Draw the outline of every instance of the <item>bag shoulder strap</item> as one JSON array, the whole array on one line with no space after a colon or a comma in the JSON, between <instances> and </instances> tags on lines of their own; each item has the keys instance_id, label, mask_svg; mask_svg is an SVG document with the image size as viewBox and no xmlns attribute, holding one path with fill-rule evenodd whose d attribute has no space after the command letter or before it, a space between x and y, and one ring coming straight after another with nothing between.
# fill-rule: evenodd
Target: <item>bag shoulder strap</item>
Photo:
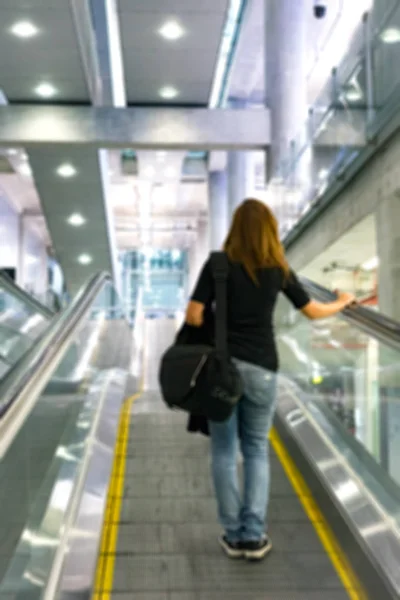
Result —
<instances>
[{"instance_id":1,"label":"bag shoulder strap","mask_svg":"<svg viewBox=\"0 0 400 600\"><path fill-rule=\"evenodd\" d=\"M215 285L215 298L216 302L215 325L215 333L216 351L224 355L228 355L227 340L227 281L229 270L229 262L225 252L212 252L210 258L210 262Z\"/></svg>"}]
</instances>

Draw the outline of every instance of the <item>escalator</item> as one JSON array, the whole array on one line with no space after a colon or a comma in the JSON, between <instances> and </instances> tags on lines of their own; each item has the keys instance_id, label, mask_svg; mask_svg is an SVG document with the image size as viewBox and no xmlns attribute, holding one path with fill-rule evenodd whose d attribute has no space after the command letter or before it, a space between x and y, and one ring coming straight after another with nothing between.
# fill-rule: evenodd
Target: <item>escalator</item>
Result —
<instances>
[{"instance_id":1,"label":"escalator","mask_svg":"<svg viewBox=\"0 0 400 600\"><path fill-rule=\"evenodd\" d=\"M46 329L54 314L48 309L20 288L7 276L0 272L0 380L34 343Z\"/></svg>"},{"instance_id":2,"label":"escalator","mask_svg":"<svg viewBox=\"0 0 400 600\"><path fill-rule=\"evenodd\" d=\"M0 491L3 510L0 514L0 600L106 599L161 600L210 600L225 598L240 600L400 598L400 483L396 469L397 368L400 345L398 325L365 309L352 309L317 326L298 316L282 298L276 311L276 328L281 360L277 417L271 437L271 495L269 511L270 529L274 550L264 563L252 565L225 559L215 542L219 532L209 474L208 439L186 434L184 416L165 409L157 387L157 366L163 350L171 343L177 324L169 318L147 319L138 305L132 329L116 308L111 280L104 274L92 280L0 382L0 397L7 408L0 422ZM329 299L326 291L305 281L310 293L319 299Z\"/></svg>"}]
</instances>

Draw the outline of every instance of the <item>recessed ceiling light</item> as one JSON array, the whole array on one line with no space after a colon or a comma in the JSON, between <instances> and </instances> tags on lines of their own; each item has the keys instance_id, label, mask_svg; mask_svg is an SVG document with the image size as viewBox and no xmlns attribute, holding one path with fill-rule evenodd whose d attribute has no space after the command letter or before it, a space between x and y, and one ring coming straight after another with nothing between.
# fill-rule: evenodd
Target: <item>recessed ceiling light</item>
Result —
<instances>
[{"instance_id":1,"label":"recessed ceiling light","mask_svg":"<svg viewBox=\"0 0 400 600\"><path fill-rule=\"evenodd\" d=\"M7 150L7 154L10 156L14 156L18 154L18 150L16 149L11 148Z\"/></svg>"},{"instance_id":2,"label":"recessed ceiling light","mask_svg":"<svg viewBox=\"0 0 400 600\"><path fill-rule=\"evenodd\" d=\"M28 21L21 21L14 24L11 28L11 32L18 37L23 38L29 38L35 36L38 32L37 27L32 23Z\"/></svg>"},{"instance_id":3,"label":"recessed ceiling light","mask_svg":"<svg viewBox=\"0 0 400 600\"><path fill-rule=\"evenodd\" d=\"M70 178L76 175L76 170L74 166L68 163L67 163L60 165L57 169L57 174L62 177L65 178Z\"/></svg>"},{"instance_id":4,"label":"recessed ceiling light","mask_svg":"<svg viewBox=\"0 0 400 600\"><path fill-rule=\"evenodd\" d=\"M322 181L326 180L329 174L329 170L324 168L320 170L318 174L318 178Z\"/></svg>"},{"instance_id":5,"label":"recessed ceiling light","mask_svg":"<svg viewBox=\"0 0 400 600\"><path fill-rule=\"evenodd\" d=\"M400 29L394 27L392 28L388 28L384 30L381 34L381 40L385 43L390 44L399 43L400 41Z\"/></svg>"},{"instance_id":6,"label":"recessed ceiling light","mask_svg":"<svg viewBox=\"0 0 400 600\"><path fill-rule=\"evenodd\" d=\"M57 92L56 88L51 84L46 82L42 82L42 83L38 85L35 89L35 93L40 96L44 98L50 98L54 96Z\"/></svg>"},{"instance_id":7,"label":"recessed ceiling light","mask_svg":"<svg viewBox=\"0 0 400 600\"><path fill-rule=\"evenodd\" d=\"M86 265L91 263L92 262L92 258L90 255L86 254L83 254L78 257L78 262L83 265Z\"/></svg>"},{"instance_id":8,"label":"recessed ceiling light","mask_svg":"<svg viewBox=\"0 0 400 600\"><path fill-rule=\"evenodd\" d=\"M167 154L165 151L158 151L156 154L157 161L160 162L164 162L166 158Z\"/></svg>"},{"instance_id":9,"label":"recessed ceiling light","mask_svg":"<svg viewBox=\"0 0 400 600\"><path fill-rule=\"evenodd\" d=\"M177 97L179 93L174 87L170 86L165 86L159 90L159 94L162 98L167 99L173 99Z\"/></svg>"},{"instance_id":10,"label":"recessed ceiling light","mask_svg":"<svg viewBox=\"0 0 400 600\"><path fill-rule=\"evenodd\" d=\"M170 41L174 41L180 38L184 35L184 30L178 22L174 20L170 20L165 23L159 30L159 34L166 39Z\"/></svg>"},{"instance_id":11,"label":"recessed ceiling light","mask_svg":"<svg viewBox=\"0 0 400 600\"><path fill-rule=\"evenodd\" d=\"M86 220L80 213L73 213L68 219L68 223L73 226L78 227L83 226L81 225L85 224Z\"/></svg>"}]
</instances>

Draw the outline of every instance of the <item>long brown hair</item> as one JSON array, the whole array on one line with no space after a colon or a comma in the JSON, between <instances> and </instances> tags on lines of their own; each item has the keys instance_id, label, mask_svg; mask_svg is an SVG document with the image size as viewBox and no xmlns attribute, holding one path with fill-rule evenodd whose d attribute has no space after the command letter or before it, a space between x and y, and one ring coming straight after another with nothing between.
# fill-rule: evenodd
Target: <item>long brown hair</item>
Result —
<instances>
[{"instance_id":1,"label":"long brown hair","mask_svg":"<svg viewBox=\"0 0 400 600\"><path fill-rule=\"evenodd\" d=\"M231 261L242 264L253 281L258 285L257 270L266 267L280 267L286 278L290 273L283 246L280 241L277 221L270 208L258 200L250 198L245 200L235 211L230 229L224 246L224 250Z\"/></svg>"}]
</instances>

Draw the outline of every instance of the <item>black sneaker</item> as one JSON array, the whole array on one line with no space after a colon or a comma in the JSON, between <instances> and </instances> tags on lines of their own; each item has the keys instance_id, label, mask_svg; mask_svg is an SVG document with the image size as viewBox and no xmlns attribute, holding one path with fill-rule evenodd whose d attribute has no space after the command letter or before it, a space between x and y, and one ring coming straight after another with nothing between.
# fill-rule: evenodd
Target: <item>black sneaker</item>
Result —
<instances>
[{"instance_id":1,"label":"black sneaker","mask_svg":"<svg viewBox=\"0 0 400 600\"><path fill-rule=\"evenodd\" d=\"M226 536L221 536L219 539L220 546L221 546L225 553L229 558L236 559L243 558L245 555L245 553L241 542L234 543L229 541Z\"/></svg>"},{"instance_id":2,"label":"black sneaker","mask_svg":"<svg viewBox=\"0 0 400 600\"><path fill-rule=\"evenodd\" d=\"M245 558L250 561L259 561L265 558L272 549L272 544L269 538L266 537L259 541L241 542L240 547L242 548Z\"/></svg>"}]
</instances>

